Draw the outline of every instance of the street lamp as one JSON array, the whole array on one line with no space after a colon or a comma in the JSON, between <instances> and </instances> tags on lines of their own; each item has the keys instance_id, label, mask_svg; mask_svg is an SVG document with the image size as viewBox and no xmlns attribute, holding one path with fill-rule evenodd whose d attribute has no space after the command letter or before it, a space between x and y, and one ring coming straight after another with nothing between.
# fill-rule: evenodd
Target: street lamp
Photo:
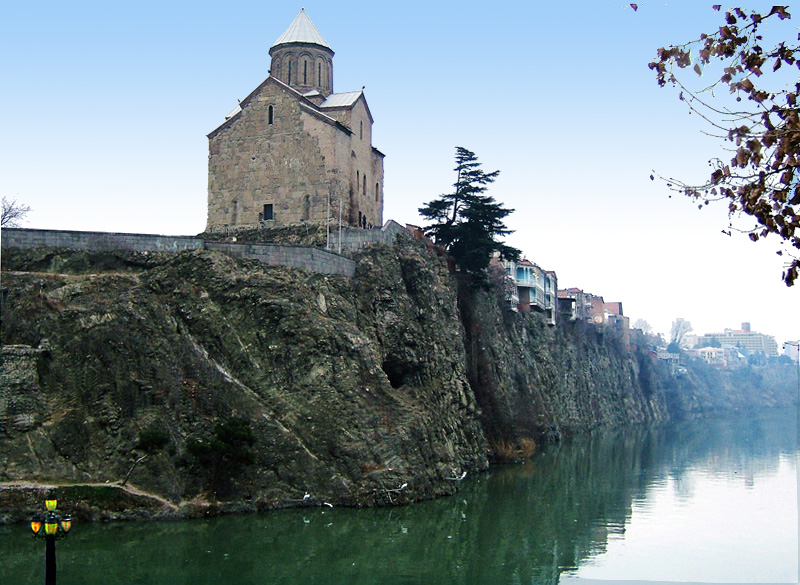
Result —
<instances>
[{"instance_id":1,"label":"street lamp","mask_svg":"<svg viewBox=\"0 0 800 585\"><path fill-rule=\"evenodd\" d=\"M48 497L45 501L47 512L43 519L38 513L33 517L30 526L35 538L45 538L45 585L56 585L56 560L55 541L62 538L66 538L71 528L72 521L70 514L58 515L57 510L57 502L55 498Z\"/></svg>"}]
</instances>

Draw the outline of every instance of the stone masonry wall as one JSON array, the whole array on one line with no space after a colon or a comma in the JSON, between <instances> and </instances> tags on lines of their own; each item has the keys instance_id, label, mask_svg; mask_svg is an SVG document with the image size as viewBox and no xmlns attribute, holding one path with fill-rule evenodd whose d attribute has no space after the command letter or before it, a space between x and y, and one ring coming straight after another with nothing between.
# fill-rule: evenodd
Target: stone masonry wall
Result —
<instances>
[{"instance_id":1,"label":"stone masonry wall","mask_svg":"<svg viewBox=\"0 0 800 585\"><path fill-rule=\"evenodd\" d=\"M215 250L237 258L256 259L268 265L282 265L324 274L333 274L352 278L355 268L354 261L341 255L318 248L307 246L279 244L218 242L206 241L201 238L189 236L169 236L159 235L45 230L18 228L4 228L0 234L0 242L4 253L13 248L26 249L45 247L100 251L105 250L125 250L141 252L175 252L200 249ZM382 244L391 245L399 234L408 233L401 225L391 220L382 228L369 230L347 228L342 231L341 250L356 251L370 245ZM339 250L339 231L331 230L331 250Z\"/></svg>"},{"instance_id":2,"label":"stone masonry wall","mask_svg":"<svg viewBox=\"0 0 800 585\"><path fill-rule=\"evenodd\" d=\"M362 249L367 246L379 244L392 245L399 234L408 234L407 230L397 222L390 220L381 228L376 228L367 230L347 228L342 231L341 240L341 246L342 250L356 251ZM339 235L338 230L331 230L330 238L331 244L331 250L335 251L339 249Z\"/></svg>"},{"instance_id":3,"label":"stone masonry wall","mask_svg":"<svg viewBox=\"0 0 800 585\"><path fill-rule=\"evenodd\" d=\"M265 205L272 205L273 219L280 224L298 223L302 220L320 224L325 217L328 188L326 161L320 148L319 137L305 131L304 120L308 115L301 108L299 99L268 79L241 104L242 111L209 135L209 201L208 227L217 226L257 225ZM269 123L269 107L273 110L273 124ZM332 134L336 129L327 125L327 131Z\"/></svg>"},{"instance_id":4,"label":"stone masonry wall","mask_svg":"<svg viewBox=\"0 0 800 585\"><path fill-rule=\"evenodd\" d=\"M233 257L259 260L266 265L275 266L285 266L302 269L317 273L334 274L352 278L355 270L355 262L345 257L336 255L320 249L301 246L295 246L276 244L242 244L222 242L205 242L205 249L217 251Z\"/></svg>"},{"instance_id":5,"label":"stone masonry wall","mask_svg":"<svg viewBox=\"0 0 800 585\"><path fill-rule=\"evenodd\" d=\"M241 110L209 135L208 230L230 227L257 226L262 219L275 225L290 225L305 222L316 224L341 220L348 225L381 225L383 213L383 155L374 150L371 143L371 119L363 96L353 105L319 111L313 104L273 78L269 78L240 103Z\"/></svg>"},{"instance_id":6,"label":"stone masonry wall","mask_svg":"<svg viewBox=\"0 0 800 585\"><path fill-rule=\"evenodd\" d=\"M46 247L101 251L106 250L120 250L162 252L176 252L203 248L203 240L190 236L170 236L146 234L135 234L104 232L94 232L8 228L4 228L0 234L0 240L3 249L10 248L19 248L28 249L40 247Z\"/></svg>"}]
</instances>

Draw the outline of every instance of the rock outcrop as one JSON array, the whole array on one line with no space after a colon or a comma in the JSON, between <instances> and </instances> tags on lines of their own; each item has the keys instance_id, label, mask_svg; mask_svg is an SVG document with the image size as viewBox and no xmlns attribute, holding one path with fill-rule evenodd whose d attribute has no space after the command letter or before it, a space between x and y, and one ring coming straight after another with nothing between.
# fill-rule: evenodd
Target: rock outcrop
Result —
<instances>
[{"instance_id":1,"label":"rock outcrop","mask_svg":"<svg viewBox=\"0 0 800 585\"><path fill-rule=\"evenodd\" d=\"M137 460L147 455L130 474L129 482L178 504L199 496L257 508L303 504L384 505L453 492L457 477L488 466L487 445L474 395L467 378L455 286L442 263L431 262L422 246L375 247L360 257L356 277L351 280L235 260L219 253L202 251L145 257L123 252L103 255L102 266L89 253L39 250L17 254L3 272L3 399L0 480L102 483L123 481ZM212 441L216 422L243 417L254 432L253 461L216 477L213 465L195 458L186 447L192 441ZM142 445L147 436L165 437L159 445ZM33 265L38 271L19 270Z\"/></svg>"}]
</instances>

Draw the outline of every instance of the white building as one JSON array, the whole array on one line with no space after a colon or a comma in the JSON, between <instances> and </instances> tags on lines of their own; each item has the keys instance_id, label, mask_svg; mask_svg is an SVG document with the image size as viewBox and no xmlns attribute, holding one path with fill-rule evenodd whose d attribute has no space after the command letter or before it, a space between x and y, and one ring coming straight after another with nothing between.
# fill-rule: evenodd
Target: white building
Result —
<instances>
[{"instance_id":1,"label":"white building","mask_svg":"<svg viewBox=\"0 0 800 585\"><path fill-rule=\"evenodd\" d=\"M748 353L762 353L768 356L778 356L778 351L777 344L773 336L763 334L751 331L750 324L745 322L740 330L725 329L722 333L708 333L698 338L697 345L702 346L708 345L716 340L723 347L736 348L744 351Z\"/></svg>"},{"instance_id":2,"label":"white building","mask_svg":"<svg viewBox=\"0 0 800 585\"><path fill-rule=\"evenodd\" d=\"M516 300L518 310L522 312L534 311L543 313L549 325L555 325L557 312L557 277L555 272L544 270L525 258L517 262L511 261L503 261L508 276L513 280L516 288Z\"/></svg>"}]
</instances>

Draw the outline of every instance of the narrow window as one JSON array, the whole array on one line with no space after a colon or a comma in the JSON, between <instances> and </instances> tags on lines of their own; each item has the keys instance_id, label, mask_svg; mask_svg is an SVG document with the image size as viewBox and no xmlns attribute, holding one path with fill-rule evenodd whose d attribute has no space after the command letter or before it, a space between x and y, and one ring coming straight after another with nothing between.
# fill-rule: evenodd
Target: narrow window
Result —
<instances>
[{"instance_id":1,"label":"narrow window","mask_svg":"<svg viewBox=\"0 0 800 585\"><path fill-rule=\"evenodd\" d=\"M308 63L305 59L303 62L304 67L303 68L303 84L307 86L307 72L308 66L307 68Z\"/></svg>"},{"instance_id":2,"label":"narrow window","mask_svg":"<svg viewBox=\"0 0 800 585\"><path fill-rule=\"evenodd\" d=\"M321 63L318 63L318 83L317 85L321 87L322 86L321 79Z\"/></svg>"},{"instance_id":3,"label":"narrow window","mask_svg":"<svg viewBox=\"0 0 800 585\"><path fill-rule=\"evenodd\" d=\"M363 178L363 185L362 192L363 196L366 196L367 192L367 180L366 173Z\"/></svg>"},{"instance_id":4,"label":"narrow window","mask_svg":"<svg viewBox=\"0 0 800 585\"><path fill-rule=\"evenodd\" d=\"M274 108L271 104L268 108L268 124L271 125L274 123Z\"/></svg>"},{"instance_id":5,"label":"narrow window","mask_svg":"<svg viewBox=\"0 0 800 585\"><path fill-rule=\"evenodd\" d=\"M364 140L363 139L363 121L360 121L360 139Z\"/></svg>"},{"instance_id":6,"label":"narrow window","mask_svg":"<svg viewBox=\"0 0 800 585\"><path fill-rule=\"evenodd\" d=\"M270 221L274 219L273 210L273 204L264 204L263 209L263 219L266 221Z\"/></svg>"},{"instance_id":7,"label":"narrow window","mask_svg":"<svg viewBox=\"0 0 800 585\"><path fill-rule=\"evenodd\" d=\"M379 183L376 183L375 188L375 201L378 202L379 200Z\"/></svg>"},{"instance_id":8,"label":"narrow window","mask_svg":"<svg viewBox=\"0 0 800 585\"><path fill-rule=\"evenodd\" d=\"M292 65L291 60L288 65L288 84L291 85L292 81Z\"/></svg>"},{"instance_id":9,"label":"narrow window","mask_svg":"<svg viewBox=\"0 0 800 585\"><path fill-rule=\"evenodd\" d=\"M355 188L356 195L360 185L360 171L357 171L357 178Z\"/></svg>"}]
</instances>

